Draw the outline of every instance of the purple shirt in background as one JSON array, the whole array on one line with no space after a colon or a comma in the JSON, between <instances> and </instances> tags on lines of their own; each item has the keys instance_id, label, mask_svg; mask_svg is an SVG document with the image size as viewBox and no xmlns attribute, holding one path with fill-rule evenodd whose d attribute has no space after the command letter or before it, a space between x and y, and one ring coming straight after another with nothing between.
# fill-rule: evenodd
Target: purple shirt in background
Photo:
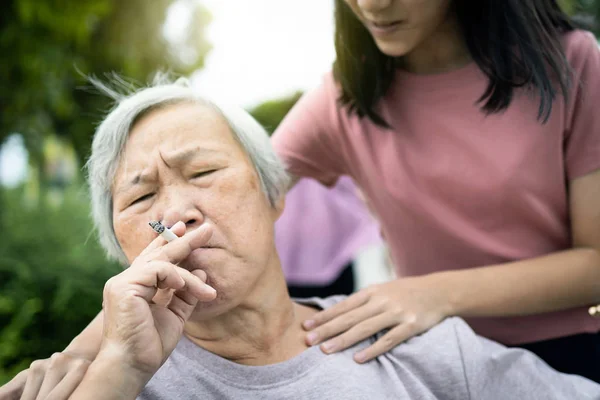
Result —
<instances>
[{"instance_id":1,"label":"purple shirt in background","mask_svg":"<svg viewBox=\"0 0 600 400\"><path fill-rule=\"evenodd\" d=\"M282 215L275 225L275 241L287 282L294 285L326 285L333 282L340 274L350 261L366 246L377 244L382 241L378 224L370 214L366 206L357 196L357 189L350 177L341 177L335 186L330 189L311 179L301 179L287 195L285 209Z\"/></svg>"}]
</instances>

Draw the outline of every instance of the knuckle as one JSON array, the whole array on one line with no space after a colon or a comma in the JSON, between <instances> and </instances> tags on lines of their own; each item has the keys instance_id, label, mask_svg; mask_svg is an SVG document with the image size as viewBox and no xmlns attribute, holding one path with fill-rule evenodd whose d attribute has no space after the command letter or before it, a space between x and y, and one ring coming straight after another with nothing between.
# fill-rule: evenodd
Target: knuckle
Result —
<instances>
[{"instance_id":1,"label":"knuckle","mask_svg":"<svg viewBox=\"0 0 600 400\"><path fill-rule=\"evenodd\" d=\"M373 335L373 327L368 325L369 324L360 324L355 328L357 332L357 333L360 337L365 338L370 336Z\"/></svg>"},{"instance_id":2,"label":"knuckle","mask_svg":"<svg viewBox=\"0 0 600 400\"><path fill-rule=\"evenodd\" d=\"M400 307L393 307L389 312L390 315L394 321L399 322L399 321L404 319L404 314L405 316L404 310Z\"/></svg>"},{"instance_id":3,"label":"knuckle","mask_svg":"<svg viewBox=\"0 0 600 400\"><path fill-rule=\"evenodd\" d=\"M395 346L395 342L391 336L385 336L381 338L380 341L381 348L385 350L386 351L390 349Z\"/></svg>"},{"instance_id":4,"label":"knuckle","mask_svg":"<svg viewBox=\"0 0 600 400\"><path fill-rule=\"evenodd\" d=\"M386 298L377 296L379 297L376 297L372 300L374 304L379 311L382 311L388 308L389 302L390 301Z\"/></svg>"},{"instance_id":5,"label":"knuckle","mask_svg":"<svg viewBox=\"0 0 600 400\"><path fill-rule=\"evenodd\" d=\"M348 347L350 340L347 335L343 335L336 339L337 348L339 348L339 349Z\"/></svg>"},{"instance_id":6,"label":"knuckle","mask_svg":"<svg viewBox=\"0 0 600 400\"><path fill-rule=\"evenodd\" d=\"M365 297L368 298L376 294L377 290L376 285L372 284L368 286L360 293Z\"/></svg>"},{"instance_id":7,"label":"knuckle","mask_svg":"<svg viewBox=\"0 0 600 400\"><path fill-rule=\"evenodd\" d=\"M155 257L159 257L160 258L166 255L165 246L163 246L156 248L153 252Z\"/></svg>"},{"instance_id":8,"label":"knuckle","mask_svg":"<svg viewBox=\"0 0 600 400\"><path fill-rule=\"evenodd\" d=\"M64 355L65 354L58 352L54 352L50 357L50 366L51 368L56 366L60 364L68 359L68 356Z\"/></svg>"},{"instance_id":9,"label":"knuckle","mask_svg":"<svg viewBox=\"0 0 600 400\"><path fill-rule=\"evenodd\" d=\"M326 321L327 321L327 316L326 314L318 313L320 314L316 314L310 318L315 322L315 326L318 326L322 324Z\"/></svg>"},{"instance_id":10,"label":"knuckle","mask_svg":"<svg viewBox=\"0 0 600 400\"><path fill-rule=\"evenodd\" d=\"M115 277L110 277L106 282L104 286L104 294L108 294L114 291L115 283L117 282L115 282L117 278Z\"/></svg>"},{"instance_id":11,"label":"knuckle","mask_svg":"<svg viewBox=\"0 0 600 400\"><path fill-rule=\"evenodd\" d=\"M362 318L359 316L350 314L340 322L340 326L339 329L344 330L346 330L362 322Z\"/></svg>"},{"instance_id":12,"label":"knuckle","mask_svg":"<svg viewBox=\"0 0 600 400\"><path fill-rule=\"evenodd\" d=\"M417 327L418 325L418 319L416 314L411 313L409 314L404 316L404 324L409 328L413 329Z\"/></svg>"},{"instance_id":13,"label":"knuckle","mask_svg":"<svg viewBox=\"0 0 600 400\"><path fill-rule=\"evenodd\" d=\"M74 361L73 365L73 369L78 372L85 372L91 363L89 360L82 359L78 359Z\"/></svg>"},{"instance_id":14,"label":"knuckle","mask_svg":"<svg viewBox=\"0 0 600 400\"><path fill-rule=\"evenodd\" d=\"M29 369L32 374L37 374L42 373L45 369L46 364L46 360L34 360L30 365Z\"/></svg>"},{"instance_id":15,"label":"knuckle","mask_svg":"<svg viewBox=\"0 0 600 400\"><path fill-rule=\"evenodd\" d=\"M324 326L314 330L317 336L319 341L321 341L325 340L331 336L329 328L326 326Z\"/></svg>"}]
</instances>

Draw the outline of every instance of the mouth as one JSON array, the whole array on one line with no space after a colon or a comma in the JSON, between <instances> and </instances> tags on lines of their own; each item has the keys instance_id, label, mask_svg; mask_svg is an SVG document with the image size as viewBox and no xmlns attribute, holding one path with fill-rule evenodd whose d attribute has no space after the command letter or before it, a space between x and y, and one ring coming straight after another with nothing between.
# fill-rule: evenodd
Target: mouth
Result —
<instances>
[{"instance_id":1,"label":"mouth","mask_svg":"<svg viewBox=\"0 0 600 400\"><path fill-rule=\"evenodd\" d=\"M394 32L400 29L406 22L401 20L393 21L375 21L367 20L366 24L368 28L373 34L377 36L381 36L389 34Z\"/></svg>"},{"instance_id":2,"label":"mouth","mask_svg":"<svg viewBox=\"0 0 600 400\"><path fill-rule=\"evenodd\" d=\"M191 271L195 269L204 269L205 264L212 253L216 250L222 249L220 247L213 245L204 245L206 246L199 247L193 250L181 266Z\"/></svg>"}]
</instances>

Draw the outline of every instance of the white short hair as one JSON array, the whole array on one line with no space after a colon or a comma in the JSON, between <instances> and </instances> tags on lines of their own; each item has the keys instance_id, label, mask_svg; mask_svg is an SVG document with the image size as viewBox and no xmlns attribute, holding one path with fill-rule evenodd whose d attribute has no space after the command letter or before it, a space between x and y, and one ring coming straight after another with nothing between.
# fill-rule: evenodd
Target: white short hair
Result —
<instances>
[{"instance_id":1,"label":"white short hair","mask_svg":"<svg viewBox=\"0 0 600 400\"><path fill-rule=\"evenodd\" d=\"M227 122L235 139L239 142L257 171L263 192L273 207L285 195L290 179L282 163L273 150L267 133L261 125L242 108L216 102L198 94L190 85L187 79L181 78L173 82L163 75L158 75L153 84L145 88L122 94L110 86L124 88L123 81L117 78L114 85L109 86L95 79L90 79L94 86L115 100L115 106L97 128L93 139L91 155L86 165L91 196L92 216L101 244L106 251L109 257L126 264L127 260L115 235L112 218L113 211L112 190L113 181L129 134L135 123L141 116L163 106L185 102L194 102L208 107L219 113Z\"/></svg>"}]
</instances>

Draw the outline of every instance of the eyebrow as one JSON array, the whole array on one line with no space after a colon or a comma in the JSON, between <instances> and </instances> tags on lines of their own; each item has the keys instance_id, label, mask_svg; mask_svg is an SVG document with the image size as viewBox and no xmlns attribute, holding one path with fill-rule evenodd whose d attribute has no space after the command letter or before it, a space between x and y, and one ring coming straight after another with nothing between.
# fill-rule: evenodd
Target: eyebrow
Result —
<instances>
[{"instance_id":1,"label":"eyebrow","mask_svg":"<svg viewBox=\"0 0 600 400\"><path fill-rule=\"evenodd\" d=\"M141 172L135 175L132 179L125 183L121 185L115 190L115 194L124 192L128 190L132 187L141 184L152 182L154 180L149 176L152 174Z\"/></svg>"},{"instance_id":2,"label":"eyebrow","mask_svg":"<svg viewBox=\"0 0 600 400\"><path fill-rule=\"evenodd\" d=\"M179 151L177 153L168 156L168 160L164 160L169 164L173 163L176 164L181 164L189 161L192 159L197 158L201 156L208 156L218 154L221 152L215 150L204 148L200 148L196 147L194 148L190 148Z\"/></svg>"},{"instance_id":3,"label":"eyebrow","mask_svg":"<svg viewBox=\"0 0 600 400\"><path fill-rule=\"evenodd\" d=\"M193 159L203 155L212 155L219 154L219 151L210 149L195 147L197 148L191 148L179 151L173 155L168 157L169 164L180 164L188 162ZM121 185L116 189L115 193L122 193L137 185L152 182L153 178L150 177L150 173L139 172L130 180L128 182Z\"/></svg>"}]
</instances>

